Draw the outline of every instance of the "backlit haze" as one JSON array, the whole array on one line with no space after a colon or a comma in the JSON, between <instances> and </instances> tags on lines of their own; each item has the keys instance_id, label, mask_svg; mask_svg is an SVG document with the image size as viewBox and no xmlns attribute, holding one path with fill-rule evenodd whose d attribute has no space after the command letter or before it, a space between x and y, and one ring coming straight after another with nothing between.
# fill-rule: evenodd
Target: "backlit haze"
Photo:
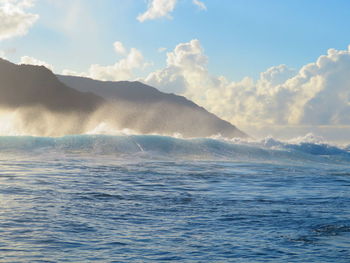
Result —
<instances>
[{"instance_id":1,"label":"backlit haze","mask_svg":"<svg viewBox=\"0 0 350 263\"><path fill-rule=\"evenodd\" d=\"M43 65L57 74L83 76L99 80L137 80L154 87L164 92L182 95L231 123L254 137L272 136L284 139L312 133L332 141L348 142L350 138L350 24L349 16L350 2L345 0L328 1L322 0L267 0L149 0L0 0L0 57L19 64Z\"/></svg>"}]
</instances>

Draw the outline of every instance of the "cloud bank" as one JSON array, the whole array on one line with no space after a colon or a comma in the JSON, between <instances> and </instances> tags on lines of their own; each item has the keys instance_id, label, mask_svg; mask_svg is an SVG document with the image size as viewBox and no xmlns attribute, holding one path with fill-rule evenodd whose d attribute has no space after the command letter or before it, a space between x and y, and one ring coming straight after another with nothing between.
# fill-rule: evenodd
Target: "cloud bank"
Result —
<instances>
[{"instance_id":1,"label":"cloud bank","mask_svg":"<svg viewBox=\"0 0 350 263\"><path fill-rule=\"evenodd\" d=\"M170 13L174 10L177 0L151 0L148 5L148 9L142 14L141 14L136 18L141 22L143 22L147 20L151 20L163 17L166 17L171 18Z\"/></svg>"},{"instance_id":2,"label":"cloud bank","mask_svg":"<svg viewBox=\"0 0 350 263\"><path fill-rule=\"evenodd\" d=\"M37 14L27 13L25 10L33 5L33 1L29 0L0 0L0 41L6 39L11 38L17 36L25 35L28 31L31 26L36 22L39 17Z\"/></svg>"},{"instance_id":3,"label":"cloud bank","mask_svg":"<svg viewBox=\"0 0 350 263\"><path fill-rule=\"evenodd\" d=\"M191 40L190 42L178 44L172 52L167 53L167 67L152 73L143 81L167 92L175 92L186 96L221 117L239 126L264 125L350 125L350 66L350 50L340 50L330 49L327 54L319 57L316 62L304 66L299 70L291 69L284 65L272 67L260 74L260 78L255 81L251 78L247 77L238 82L233 82L222 76L214 76L209 73L207 67L207 58L198 40Z\"/></svg>"}]
</instances>

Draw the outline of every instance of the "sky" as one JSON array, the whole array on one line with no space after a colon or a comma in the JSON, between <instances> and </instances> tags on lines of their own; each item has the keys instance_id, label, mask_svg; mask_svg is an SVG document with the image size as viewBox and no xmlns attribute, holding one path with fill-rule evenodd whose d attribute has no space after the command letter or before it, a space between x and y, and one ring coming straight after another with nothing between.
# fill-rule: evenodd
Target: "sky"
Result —
<instances>
[{"instance_id":1,"label":"sky","mask_svg":"<svg viewBox=\"0 0 350 263\"><path fill-rule=\"evenodd\" d=\"M344 0L219 0L21 0L0 0L0 56L16 63L35 64L44 64L56 73L84 76L102 80L139 80L163 91L183 95L225 119L251 132L260 130L262 134L285 134L292 131L299 135L306 131L310 131L333 137L348 133L350 122L350 82L347 78L350 74L350 52L348 47L350 43L350 1Z\"/></svg>"}]
</instances>

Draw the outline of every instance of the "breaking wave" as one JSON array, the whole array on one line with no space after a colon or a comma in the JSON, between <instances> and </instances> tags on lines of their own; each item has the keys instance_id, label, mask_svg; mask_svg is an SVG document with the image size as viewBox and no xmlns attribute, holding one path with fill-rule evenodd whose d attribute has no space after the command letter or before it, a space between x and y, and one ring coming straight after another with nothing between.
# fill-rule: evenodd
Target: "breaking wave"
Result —
<instances>
[{"instance_id":1,"label":"breaking wave","mask_svg":"<svg viewBox=\"0 0 350 263\"><path fill-rule=\"evenodd\" d=\"M350 162L350 146L345 146L333 145L325 142L320 138L309 134L307 136L288 141L281 141L271 138L266 138L262 140L250 140L234 139L230 140L222 138L198 138L186 139L175 137L156 135L75 135L60 137L5 136L0 136L0 153L8 152L41 153L60 152L76 154L109 154L121 156L155 157L164 158L185 158L208 159L223 159L245 161L291 161L332 162L337 161L346 162Z\"/></svg>"}]
</instances>

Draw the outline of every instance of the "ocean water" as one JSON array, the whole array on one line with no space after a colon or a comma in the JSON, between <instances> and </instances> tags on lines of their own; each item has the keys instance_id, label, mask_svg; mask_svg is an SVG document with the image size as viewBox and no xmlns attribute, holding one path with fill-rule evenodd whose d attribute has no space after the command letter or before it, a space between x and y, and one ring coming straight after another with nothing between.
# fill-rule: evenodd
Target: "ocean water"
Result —
<instances>
[{"instance_id":1,"label":"ocean water","mask_svg":"<svg viewBox=\"0 0 350 263\"><path fill-rule=\"evenodd\" d=\"M331 145L311 136L293 141L283 142L269 138L259 141L249 141L214 139L196 139L186 140L172 137L144 135L125 136L84 135L59 138L29 137L0 137L0 262L236 262L350 262L350 147Z\"/></svg>"}]
</instances>

